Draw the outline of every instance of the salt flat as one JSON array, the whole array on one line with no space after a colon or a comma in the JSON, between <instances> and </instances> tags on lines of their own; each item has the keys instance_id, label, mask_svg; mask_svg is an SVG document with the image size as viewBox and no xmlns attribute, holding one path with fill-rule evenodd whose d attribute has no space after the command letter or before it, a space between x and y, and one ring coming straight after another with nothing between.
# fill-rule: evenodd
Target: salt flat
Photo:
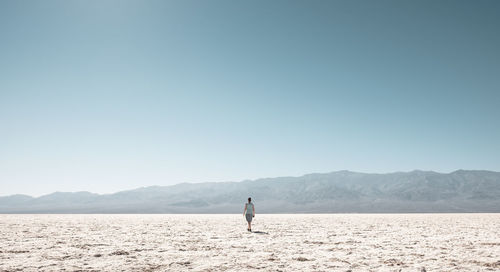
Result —
<instances>
[{"instance_id":1,"label":"salt flat","mask_svg":"<svg viewBox=\"0 0 500 272\"><path fill-rule=\"evenodd\" d=\"M0 271L251 271L255 270L276 271L421 271L423 267L427 271L500 271L500 214L330 214L314 215L294 214L266 215L256 214L252 233L246 232L246 223L242 215L0 215Z\"/></svg>"}]
</instances>

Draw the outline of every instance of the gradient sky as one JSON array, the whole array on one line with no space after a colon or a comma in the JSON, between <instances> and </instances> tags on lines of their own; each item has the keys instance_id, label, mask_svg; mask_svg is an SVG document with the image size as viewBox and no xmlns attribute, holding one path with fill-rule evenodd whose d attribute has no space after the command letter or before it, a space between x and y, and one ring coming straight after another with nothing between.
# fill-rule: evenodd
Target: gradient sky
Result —
<instances>
[{"instance_id":1,"label":"gradient sky","mask_svg":"<svg viewBox=\"0 0 500 272\"><path fill-rule=\"evenodd\" d=\"M167 185L182 182L228 181L341 170L382 173L417 169L447 172L462 169L500 170L500 1L187 1L25 1L3 0L0 4L0 195L19 193L39 195L57 191L87 191L106 193L152 185Z\"/></svg>"}]
</instances>

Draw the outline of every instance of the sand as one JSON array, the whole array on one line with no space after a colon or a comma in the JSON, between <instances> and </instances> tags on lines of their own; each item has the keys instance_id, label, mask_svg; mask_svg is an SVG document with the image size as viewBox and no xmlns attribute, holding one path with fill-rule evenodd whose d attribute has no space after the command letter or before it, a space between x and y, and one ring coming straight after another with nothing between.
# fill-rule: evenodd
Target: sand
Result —
<instances>
[{"instance_id":1,"label":"sand","mask_svg":"<svg viewBox=\"0 0 500 272\"><path fill-rule=\"evenodd\" d=\"M500 271L500 214L380 214L264 215L256 214L252 233L246 232L246 223L242 215L0 215L0 271L255 271L411 271L495 271Z\"/></svg>"}]
</instances>

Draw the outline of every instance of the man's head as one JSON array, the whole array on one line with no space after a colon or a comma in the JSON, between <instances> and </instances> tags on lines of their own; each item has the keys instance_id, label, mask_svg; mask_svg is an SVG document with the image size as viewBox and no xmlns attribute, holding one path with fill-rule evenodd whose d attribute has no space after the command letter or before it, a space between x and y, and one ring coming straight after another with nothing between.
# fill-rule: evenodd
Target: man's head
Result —
<instances>
[{"instance_id":1,"label":"man's head","mask_svg":"<svg viewBox=\"0 0 500 272\"><path fill-rule=\"evenodd\" d=\"M249 197L248 200L249 204L251 201L251 197Z\"/></svg>"}]
</instances>

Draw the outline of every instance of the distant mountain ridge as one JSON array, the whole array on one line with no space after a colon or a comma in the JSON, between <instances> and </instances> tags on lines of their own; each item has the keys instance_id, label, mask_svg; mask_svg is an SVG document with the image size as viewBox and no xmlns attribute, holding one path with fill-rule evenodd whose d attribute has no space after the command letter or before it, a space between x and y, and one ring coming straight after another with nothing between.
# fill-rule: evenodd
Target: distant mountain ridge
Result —
<instances>
[{"instance_id":1,"label":"distant mountain ridge","mask_svg":"<svg viewBox=\"0 0 500 272\"><path fill-rule=\"evenodd\" d=\"M233 182L183 183L170 186L153 186L103 195L86 192L58 192L35 198L27 195L15 195L0 197L0 213L240 213L248 196L252 197L256 205L256 211L262 213L374 213L419 212L500 212L500 173L480 170L460 170L449 173L440 173L429 171L398 172L385 174L370 174L346 171L319 174L310 174L298 177L289 177L267 178L250 181Z\"/></svg>"}]
</instances>

